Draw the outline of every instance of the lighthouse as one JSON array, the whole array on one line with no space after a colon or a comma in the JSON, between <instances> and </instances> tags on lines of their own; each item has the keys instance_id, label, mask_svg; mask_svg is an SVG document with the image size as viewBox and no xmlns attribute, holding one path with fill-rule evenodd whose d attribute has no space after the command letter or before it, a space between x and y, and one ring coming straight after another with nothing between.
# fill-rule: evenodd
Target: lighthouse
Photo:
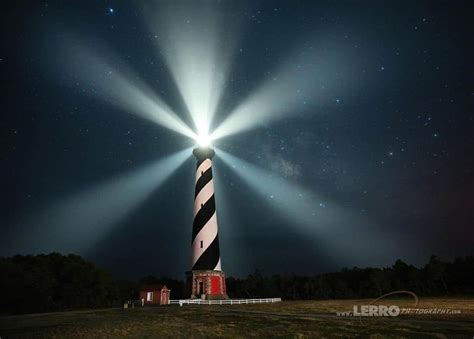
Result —
<instances>
[{"instance_id":1,"label":"lighthouse","mask_svg":"<svg viewBox=\"0 0 474 339\"><path fill-rule=\"evenodd\" d=\"M190 294L191 299L201 298L202 299L227 299L225 280L225 275L222 270L219 246L218 227L214 191L212 169L212 159L215 154L214 150L208 146L200 146L192 150L197 162L196 173L194 205L194 214L191 245L192 249L191 271L186 272L186 281L187 289Z\"/></svg>"}]
</instances>

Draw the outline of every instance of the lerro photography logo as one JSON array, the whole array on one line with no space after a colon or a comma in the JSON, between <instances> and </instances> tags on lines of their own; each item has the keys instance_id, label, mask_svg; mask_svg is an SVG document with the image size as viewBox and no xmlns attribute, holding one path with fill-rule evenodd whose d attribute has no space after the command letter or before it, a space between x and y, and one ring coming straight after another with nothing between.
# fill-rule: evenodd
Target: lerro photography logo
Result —
<instances>
[{"instance_id":1,"label":"lerro photography logo","mask_svg":"<svg viewBox=\"0 0 474 339\"><path fill-rule=\"evenodd\" d=\"M417 308L418 304L418 298L416 294L410 291L393 291L382 296L374 300L369 305L353 305L353 309L350 311L340 312L336 312L337 316L346 317L396 317L400 315L411 314L423 315L428 314L445 314L449 315L456 314L461 314L461 310L456 310L445 308ZM407 294L413 297L414 301L414 305L413 308L402 308L396 305L373 305L378 301L388 296L397 294Z\"/></svg>"},{"instance_id":2,"label":"lerro photography logo","mask_svg":"<svg viewBox=\"0 0 474 339\"><path fill-rule=\"evenodd\" d=\"M354 305L352 312L353 316L379 317L397 317L400 313L400 308L395 305L385 306L387 305Z\"/></svg>"}]
</instances>

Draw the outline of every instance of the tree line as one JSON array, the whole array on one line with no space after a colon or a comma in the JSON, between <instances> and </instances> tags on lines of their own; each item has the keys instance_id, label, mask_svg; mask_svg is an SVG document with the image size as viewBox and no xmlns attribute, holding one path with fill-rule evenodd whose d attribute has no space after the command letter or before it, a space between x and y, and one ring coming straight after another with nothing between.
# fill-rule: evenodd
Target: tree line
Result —
<instances>
[{"instance_id":1,"label":"tree line","mask_svg":"<svg viewBox=\"0 0 474 339\"><path fill-rule=\"evenodd\" d=\"M8 258L0 258L0 313L5 314L47 312L71 309L116 307L122 305L123 301L137 299L140 286L147 284L166 284L171 290L171 299L187 298L184 289L184 281L161 277L148 276L137 281L115 280L105 271L79 256L71 254L67 255L52 253L38 255L16 256ZM265 276L258 270L244 278L227 277L226 282L228 295L233 298L281 297L287 300L310 299L375 298L389 292L399 290L409 290L421 296L461 296L474 295L474 257L458 258L451 262L445 262L433 255L424 267L417 268L398 259L392 267L384 268L360 268L344 269L339 272L320 274L312 276L282 275Z\"/></svg>"},{"instance_id":2,"label":"tree line","mask_svg":"<svg viewBox=\"0 0 474 339\"><path fill-rule=\"evenodd\" d=\"M313 276L280 275L266 276L257 271L244 279L228 278L226 283L229 294L233 297L240 298L267 297L281 297L287 300L372 298L376 298L393 291L407 290L415 293L419 296L474 296L474 257L457 258L452 262L444 262L438 257L432 256L429 261L422 269L405 263L398 259L392 267L384 268L360 268L344 269L339 272L321 274Z\"/></svg>"}]
</instances>

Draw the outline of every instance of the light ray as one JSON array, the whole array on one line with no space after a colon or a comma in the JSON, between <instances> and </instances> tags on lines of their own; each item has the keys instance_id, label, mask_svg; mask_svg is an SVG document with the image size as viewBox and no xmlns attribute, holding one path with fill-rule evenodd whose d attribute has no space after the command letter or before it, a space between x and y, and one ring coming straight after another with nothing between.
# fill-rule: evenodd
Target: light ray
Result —
<instances>
[{"instance_id":1,"label":"light ray","mask_svg":"<svg viewBox=\"0 0 474 339\"><path fill-rule=\"evenodd\" d=\"M199 135L207 135L213 117L224 86L233 49L236 41L234 24L236 21L236 17L228 18L230 11L225 9L227 4L206 1L176 2L160 3L156 6L146 7L145 12L150 29L156 41L159 54L163 56L171 72L179 90L191 115Z\"/></svg>"},{"instance_id":2,"label":"light ray","mask_svg":"<svg viewBox=\"0 0 474 339\"><path fill-rule=\"evenodd\" d=\"M327 200L309 190L304 188L232 155L220 149L216 149L216 155L242 179L246 182L251 189L258 194L271 206L278 212L280 217L290 222L290 227L297 227L304 236L312 238L317 246L319 246L346 265L373 265L390 263L395 257L399 250L395 245L399 243L393 234L381 233L372 225L370 221L351 211Z\"/></svg>"},{"instance_id":3,"label":"light ray","mask_svg":"<svg viewBox=\"0 0 474 339\"><path fill-rule=\"evenodd\" d=\"M299 117L319 113L320 108L335 96L336 90L339 96L344 93L346 84L341 81L341 74L347 73L348 61L344 60L333 52L309 47L302 47L297 55L289 59L278 69L274 72L269 72L269 76L258 89L252 92L250 96L235 108L228 116L210 135L213 140L261 126L279 119Z\"/></svg>"},{"instance_id":4,"label":"light ray","mask_svg":"<svg viewBox=\"0 0 474 339\"><path fill-rule=\"evenodd\" d=\"M245 271L252 263L247 261L248 255L242 247L240 240L243 235L242 229L239 224L238 219L234 216L238 215L237 209L233 208L235 206L229 198L229 193L224 184L225 184L224 177L219 167L220 166L213 166L213 173L216 207L217 218L219 225L219 240L221 244L221 258L223 258L223 265L239 270Z\"/></svg>"},{"instance_id":5,"label":"light ray","mask_svg":"<svg viewBox=\"0 0 474 339\"><path fill-rule=\"evenodd\" d=\"M64 47L68 62L66 66L69 73L72 68L74 75L78 80L77 85L84 87L84 92L105 100L129 113L134 114L151 121L157 124L194 139L196 135L168 106L168 105L145 84L139 80L138 76L124 66L123 65L115 67L104 60L112 60L116 59L113 55L106 58L100 57L95 53L77 43L73 47L70 43Z\"/></svg>"},{"instance_id":6,"label":"light ray","mask_svg":"<svg viewBox=\"0 0 474 339\"><path fill-rule=\"evenodd\" d=\"M96 244L100 237L104 235L133 212L147 197L170 177L190 156L192 149L188 149L175 153L135 171L119 176L80 192L48 206L20 226L27 226L28 231L23 234L16 228L14 238L19 238L15 243L15 251L22 250L41 252L60 251L82 253Z\"/></svg>"}]
</instances>

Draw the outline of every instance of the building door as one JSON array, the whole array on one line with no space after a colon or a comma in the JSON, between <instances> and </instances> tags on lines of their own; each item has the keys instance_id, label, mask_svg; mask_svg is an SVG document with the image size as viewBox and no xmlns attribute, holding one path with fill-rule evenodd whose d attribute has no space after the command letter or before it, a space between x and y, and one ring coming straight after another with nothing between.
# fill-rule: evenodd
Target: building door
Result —
<instances>
[{"instance_id":1,"label":"building door","mask_svg":"<svg viewBox=\"0 0 474 339\"><path fill-rule=\"evenodd\" d=\"M198 284L198 289L197 293L198 295L203 294L204 294L204 283L201 281L199 281Z\"/></svg>"},{"instance_id":2,"label":"building door","mask_svg":"<svg viewBox=\"0 0 474 339\"><path fill-rule=\"evenodd\" d=\"M161 304L163 305L167 305L168 303L168 296L169 296L167 292L163 291L161 291Z\"/></svg>"}]
</instances>

